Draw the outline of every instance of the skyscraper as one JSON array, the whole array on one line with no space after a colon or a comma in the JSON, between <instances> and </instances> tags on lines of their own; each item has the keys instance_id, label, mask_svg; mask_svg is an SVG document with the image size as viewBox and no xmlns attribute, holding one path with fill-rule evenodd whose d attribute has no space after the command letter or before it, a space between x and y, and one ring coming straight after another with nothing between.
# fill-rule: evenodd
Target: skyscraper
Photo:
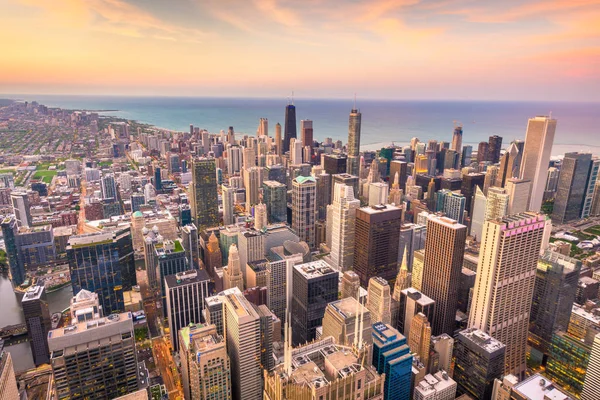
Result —
<instances>
[{"instance_id":1,"label":"skyscraper","mask_svg":"<svg viewBox=\"0 0 600 400\"><path fill-rule=\"evenodd\" d=\"M0 400L10 400L19 398L19 392L15 375L12 358L9 352L4 350L4 344L3 340L0 340Z\"/></svg>"},{"instance_id":2,"label":"skyscraper","mask_svg":"<svg viewBox=\"0 0 600 400\"><path fill-rule=\"evenodd\" d=\"M590 167L590 172L588 177L584 199L584 202L581 214L581 218L586 218L592 215L592 207L594 198L595 188L600 181L598 178L600 174L600 158L593 158L592 163Z\"/></svg>"},{"instance_id":3,"label":"skyscraper","mask_svg":"<svg viewBox=\"0 0 600 400\"><path fill-rule=\"evenodd\" d=\"M523 154L520 169L521 179L531 181L531 190L528 203L528 211L539 212L541 207L546 180L546 176L549 165L550 157L554 139L557 121L547 116L537 116L537 117L529 119L526 134Z\"/></svg>"},{"instance_id":4,"label":"skyscraper","mask_svg":"<svg viewBox=\"0 0 600 400\"><path fill-rule=\"evenodd\" d=\"M199 251L198 232L196 227L194 224L184 225L181 229L182 237L182 244L188 261L187 263L190 269L199 269L200 265L200 256Z\"/></svg>"},{"instance_id":5,"label":"skyscraper","mask_svg":"<svg viewBox=\"0 0 600 400\"><path fill-rule=\"evenodd\" d=\"M552 222L561 224L572 221L580 218L586 196L587 184L592 164L591 154L570 153L566 153L563 159L557 189L552 216Z\"/></svg>"},{"instance_id":6,"label":"skyscraper","mask_svg":"<svg viewBox=\"0 0 600 400\"><path fill-rule=\"evenodd\" d=\"M10 272L12 284L15 287L20 286L25 280L26 272L19 253L17 242L18 226L16 217L11 216L7 216L2 220L1 225Z\"/></svg>"},{"instance_id":7,"label":"skyscraper","mask_svg":"<svg viewBox=\"0 0 600 400\"><path fill-rule=\"evenodd\" d=\"M507 194L505 189L495 187L491 187L488 191L485 212L485 220L495 219L502 218L508 213L508 209L510 200L510 196Z\"/></svg>"},{"instance_id":8,"label":"skyscraper","mask_svg":"<svg viewBox=\"0 0 600 400\"><path fill-rule=\"evenodd\" d=\"M348 140L348 154L349 158L346 171L348 174L358 176L359 174L359 159L360 147L361 125L361 118L362 114L354 107L351 111L349 117Z\"/></svg>"},{"instance_id":9,"label":"skyscraper","mask_svg":"<svg viewBox=\"0 0 600 400\"><path fill-rule=\"evenodd\" d=\"M315 225L317 212L316 203L316 182L314 177L300 176L292 180L292 228L301 240L307 242L310 248L314 249L316 245Z\"/></svg>"},{"instance_id":10,"label":"skyscraper","mask_svg":"<svg viewBox=\"0 0 600 400\"><path fill-rule=\"evenodd\" d=\"M11 199L13 210L18 226L28 227L31 226L32 221L31 218L30 205L28 196L26 192L11 192Z\"/></svg>"},{"instance_id":11,"label":"skyscraper","mask_svg":"<svg viewBox=\"0 0 600 400\"><path fill-rule=\"evenodd\" d=\"M488 156L488 161L494 164L498 163L500 159L500 155L502 146L502 136L494 135L489 137Z\"/></svg>"},{"instance_id":12,"label":"skyscraper","mask_svg":"<svg viewBox=\"0 0 600 400\"><path fill-rule=\"evenodd\" d=\"M263 183L263 200L267 208L267 215L269 223L279 223L287 221L287 187L283 184L279 182L270 180L265 180Z\"/></svg>"},{"instance_id":13,"label":"skyscraper","mask_svg":"<svg viewBox=\"0 0 600 400\"><path fill-rule=\"evenodd\" d=\"M413 318L418 314L421 313L426 316L427 320L430 321L433 319L435 310L435 302L430 298L426 296L416 289L412 287L402 290L399 302L399 308L398 329L405 337L410 337L410 330Z\"/></svg>"},{"instance_id":14,"label":"skyscraper","mask_svg":"<svg viewBox=\"0 0 600 400\"><path fill-rule=\"evenodd\" d=\"M107 174L102 176L101 181L101 191L102 199L110 199L117 200L117 188L114 176L113 174Z\"/></svg>"},{"instance_id":15,"label":"skyscraper","mask_svg":"<svg viewBox=\"0 0 600 400\"><path fill-rule=\"evenodd\" d=\"M402 209L395 206L387 205L379 205L377 206L360 208L356 212L355 243L353 266L354 271L359 275L362 287L368 286L369 279L376 276L382 277L390 282L394 280L398 271L398 251Z\"/></svg>"},{"instance_id":16,"label":"skyscraper","mask_svg":"<svg viewBox=\"0 0 600 400\"><path fill-rule=\"evenodd\" d=\"M487 206L487 199L482 190L477 185L475 195L473 201L473 207L471 217L471 226L470 235L480 242L482 234L483 226L485 221Z\"/></svg>"},{"instance_id":17,"label":"skyscraper","mask_svg":"<svg viewBox=\"0 0 600 400\"><path fill-rule=\"evenodd\" d=\"M235 287L239 288L241 293L244 289L244 281L240 263L240 258L238 248L236 244L232 244L229 249L228 264L224 269L224 290L229 289Z\"/></svg>"},{"instance_id":18,"label":"skyscraper","mask_svg":"<svg viewBox=\"0 0 600 400\"><path fill-rule=\"evenodd\" d=\"M596 400L598 393L598 389L600 386L600 334L597 334L594 338L592 349L582 392L581 399L584 400Z\"/></svg>"},{"instance_id":19,"label":"skyscraper","mask_svg":"<svg viewBox=\"0 0 600 400\"><path fill-rule=\"evenodd\" d=\"M49 355L48 344L46 338L51 327L50 322L50 317L47 298L43 284L42 286L31 286L24 295L21 304L23 311L34 364L38 366L49 362Z\"/></svg>"},{"instance_id":20,"label":"skyscraper","mask_svg":"<svg viewBox=\"0 0 600 400\"><path fill-rule=\"evenodd\" d=\"M480 142L478 146L477 159L477 163L481 163L483 162L488 161L489 151L489 143L487 142Z\"/></svg>"},{"instance_id":21,"label":"skyscraper","mask_svg":"<svg viewBox=\"0 0 600 400\"><path fill-rule=\"evenodd\" d=\"M308 146L312 148L313 144L313 122L314 121L306 119L308 120L301 120L301 142L304 146ZM305 162L310 162L310 160L305 160Z\"/></svg>"},{"instance_id":22,"label":"skyscraper","mask_svg":"<svg viewBox=\"0 0 600 400\"><path fill-rule=\"evenodd\" d=\"M216 164L214 158L196 158L192 160L192 181L190 187L191 191L192 211L195 223L199 231L211 227L219 226L219 216L217 187Z\"/></svg>"},{"instance_id":23,"label":"skyscraper","mask_svg":"<svg viewBox=\"0 0 600 400\"><path fill-rule=\"evenodd\" d=\"M231 378L230 361L227 351L224 338L218 334L215 325L191 324L178 331L180 347L179 353L181 361L182 377L182 384L184 391L185 399L202 400L212 399L217 400L226 400L231 398Z\"/></svg>"},{"instance_id":24,"label":"skyscraper","mask_svg":"<svg viewBox=\"0 0 600 400\"><path fill-rule=\"evenodd\" d=\"M210 296L213 286L206 271L202 270L190 270L166 276L164 280L166 295L166 308L165 313L168 318L171 342L174 351L178 351L179 347L179 340L178 332L185 326L202 322L202 311L205 307L204 303L204 299Z\"/></svg>"},{"instance_id":25,"label":"skyscraper","mask_svg":"<svg viewBox=\"0 0 600 400\"><path fill-rule=\"evenodd\" d=\"M412 365L413 357L403 335L391 326L380 323L373 324L373 365L381 375L385 372L384 395L383 399L388 400L410 400Z\"/></svg>"},{"instance_id":26,"label":"skyscraper","mask_svg":"<svg viewBox=\"0 0 600 400\"><path fill-rule=\"evenodd\" d=\"M296 112L295 106L292 101L292 103L287 105L285 109L284 135L282 152L285 153L290 150L290 143L291 139L297 137Z\"/></svg>"},{"instance_id":27,"label":"skyscraper","mask_svg":"<svg viewBox=\"0 0 600 400\"><path fill-rule=\"evenodd\" d=\"M362 340L368 345L372 345L372 322L371 315L368 309L355 298L349 297L334 301L327 305L323 319L323 330L322 337L332 336L337 344L350 347Z\"/></svg>"},{"instance_id":28,"label":"skyscraper","mask_svg":"<svg viewBox=\"0 0 600 400\"><path fill-rule=\"evenodd\" d=\"M391 289L387 281L387 280L377 276L369 279L368 289L367 306L371 314L371 320L374 322L381 322L388 325L391 325Z\"/></svg>"},{"instance_id":29,"label":"skyscraper","mask_svg":"<svg viewBox=\"0 0 600 400\"><path fill-rule=\"evenodd\" d=\"M450 148L450 149L455 151L459 154L463 153L462 152L462 143L463 131L462 126L456 126L454 129L452 141Z\"/></svg>"},{"instance_id":30,"label":"skyscraper","mask_svg":"<svg viewBox=\"0 0 600 400\"><path fill-rule=\"evenodd\" d=\"M432 323L432 331L435 336L445 333L453 336L458 299L458 291L463 261L467 227L449 218L430 215L427 221L427 237L425 245L424 257L423 274L421 289L423 293L435 301L435 311Z\"/></svg>"},{"instance_id":31,"label":"skyscraper","mask_svg":"<svg viewBox=\"0 0 600 400\"><path fill-rule=\"evenodd\" d=\"M473 293L469 321L469 327L480 329L506 345L505 373L522 376L526 369L525 359L529 319L535 280L535 274L545 225L543 216L533 213L524 213L497 220L485 221L476 280Z\"/></svg>"},{"instance_id":32,"label":"skyscraper","mask_svg":"<svg viewBox=\"0 0 600 400\"><path fill-rule=\"evenodd\" d=\"M292 340L294 346L316 339L316 328L321 325L327 304L337 299L338 293L339 273L322 260L312 262L293 266L293 289L291 306L293 335Z\"/></svg>"},{"instance_id":33,"label":"skyscraper","mask_svg":"<svg viewBox=\"0 0 600 400\"><path fill-rule=\"evenodd\" d=\"M500 160L500 165L497 177L494 186L503 188L505 185L507 179L519 176L519 169L518 158L520 154L516 143L512 142L509 146L506 151L502 156Z\"/></svg>"},{"instance_id":34,"label":"skyscraper","mask_svg":"<svg viewBox=\"0 0 600 400\"><path fill-rule=\"evenodd\" d=\"M412 353L416 355L424 365L428 365L431 342L431 326L426 316L422 313L418 313L412 318L410 332L408 339L408 343Z\"/></svg>"},{"instance_id":35,"label":"skyscraper","mask_svg":"<svg viewBox=\"0 0 600 400\"><path fill-rule=\"evenodd\" d=\"M282 139L281 124L278 122L275 127L275 141L276 155L280 156L283 154L282 150L283 142L282 144Z\"/></svg>"},{"instance_id":36,"label":"skyscraper","mask_svg":"<svg viewBox=\"0 0 600 400\"><path fill-rule=\"evenodd\" d=\"M129 227L109 231L71 236L68 242L67 251L71 280L73 287L73 293L76 294L82 289L97 293L105 315L124 310L123 290L130 290L135 283L135 263Z\"/></svg>"},{"instance_id":37,"label":"skyscraper","mask_svg":"<svg viewBox=\"0 0 600 400\"><path fill-rule=\"evenodd\" d=\"M467 394L474 399L487 399L491 398L493 388L494 380L503 377L506 346L502 343L482 331L474 329L470 329L459 332L454 353L456 358L453 378L457 383L457 395Z\"/></svg>"},{"instance_id":38,"label":"skyscraper","mask_svg":"<svg viewBox=\"0 0 600 400\"><path fill-rule=\"evenodd\" d=\"M507 214L509 215L514 214L519 214L527 211L528 209L529 194L531 189L531 181L527 180L523 180L516 178L507 178L505 186L506 192L509 196L509 202Z\"/></svg>"},{"instance_id":39,"label":"skyscraper","mask_svg":"<svg viewBox=\"0 0 600 400\"><path fill-rule=\"evenodd\" d=\"M234 210L235 204L235 196L238 188L229 185L223 184L222 186L221 184L222 194L223 220L223 223L225 226L234 224L235 222Z\"/></svg>"},{"instance_id":40,"label":"skyscraper","mask_svg":"<svg viewBox=\"0 0 600 400\"><path fill-rule=\"evenodd\" d=\"M360 206L360 201L354 198L353 187L337 183L334 189L334 197L332 207L332 235L330 256L331 266L342 272L352 267L354 254L355 238L356 211Z\"/></svg>"},{"instance_id":41,"label":"skyscraper","mask_svg":"<svg viewBox=\"0 0 600 400\"><path fill-rule=\"evenodd\" d=\"M51 354L50 362L52 369L58 399L93 398L115 398L136 391L138 387L138 369L135 346L135 338L132 317L132 313L120 313L90 321L81 322L66 327L53 330L48 333L48 344Z\"/></svg>"}]
</instances>

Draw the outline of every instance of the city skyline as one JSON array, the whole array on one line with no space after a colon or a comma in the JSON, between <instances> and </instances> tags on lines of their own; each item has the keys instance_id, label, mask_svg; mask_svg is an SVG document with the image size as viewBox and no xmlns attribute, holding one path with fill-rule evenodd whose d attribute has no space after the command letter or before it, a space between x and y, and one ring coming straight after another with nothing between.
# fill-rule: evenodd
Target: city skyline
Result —
<instances>
[{"instance_id":1,"label":"city skyline","mask_svg":"<svg viewBox=\"0 0 600 400\"><path fill-rule=\"evenodd\" d=\"M194 95L248 97L279 96L294 90L301 96L309 93L318 98L350 98L355 91L364 99L417 99L558 100L599 101L598 48L600 5L598 1L537 1L479 4L464 0L438 2L414 0L351 2L347 0L297 2L288 0L222 1L180 1L174 6L155 1L96 0L90 1L62 0L48 4L26 0L8 0L0 30L5 47L6 61L0 69L0 91L4 93L38 93L189 96Z\"/></svg>"}]
</instances>

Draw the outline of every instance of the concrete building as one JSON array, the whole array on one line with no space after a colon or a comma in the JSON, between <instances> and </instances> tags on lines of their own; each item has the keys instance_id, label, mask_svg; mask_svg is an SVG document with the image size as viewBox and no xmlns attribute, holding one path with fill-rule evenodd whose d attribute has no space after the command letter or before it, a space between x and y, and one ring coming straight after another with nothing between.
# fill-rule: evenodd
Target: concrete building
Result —
<instances>
[{"instance_id":1,"label":"concrete building","mask_svg":"<svg viewBox=\"0 0 600 400\"><path fill-rule=\"evenodd\" d=\"M421 292L411 287L401 291L400 303L399 308L398 329L406 338L410 337L410 328L412 324L412 320L414 316L420 313L424 314L429 322L434 318L435 305L435 301L421 293Z\"/></svg>"},{"instance_id":2,"label":"concrete building","mask_svg":"<svg viewBox=\"0 0 600 400\"><path fill-rule=\"evenodd\" d=\"M350 347L361 337L369 347L372 343L372 320L370 311L355 298L348 297L340 300L333 301L327 305L323 319L323 328L322 337L332 336L337 344Z\"/></svg>"},{"instance_id":3,"label":"concrete building","mask_svg":"<svg viewBox=\"0 0 600 400\"><path fill-rule=\"evenodd\" d=\"M336 183L334 190L334 197L332 207L332 220L331 249L329 258L331 266L339 271L343 272L352 267L354 258L356 213L360 205L360 201L354 198L353 187Z\"/></svg>"},{"instance_id":4,"label":"concrete building","mask_svg":"<svg viewBox=\"0 0 600 400\"><path fill-rule=\"evenodd\" d=\"M312 250L316 245L315 227L317 210L316 203L316 182L314 177L300 176L292 180L292 228L301 240L306 242Z\"/></svg>"},{"instance_id":5,"label":"concrete building","mask_svg":"<svg viewBox=\"0 0 600 400\"><path fill-rule=\"evenodd\" d=\"M46 292L44 286L31 286L25 293L21 301L30 346L34 364L38 366L49 362L49 352L46 337L51 327L50 315Z\"/></svg>"},{"instance_id":6,"label":"concrete building","mask_svg":"<svg viewBox=\"0 0 600 400\"><path fill-rule=\"evenodd\" d=\"M391 289L387 281L380 277L374 277L369 280L368 290L367 307L371 314L371 318L373 322L381 322L387 325L391 325Z\"/></svg>"},{"instance_id":7,"label":"concrete building","mask_svg":"<svg viewBox=\"0 0 600 400\"><path fill-rule=\"evenodd\" d=\"M224 290L236 287L241 291L243 291L244 287L244 281L242 272L238 248L235 244L232 244L229 251L229 256L228 265L223 268L224 272Z\"/></svg>"},{"instance_id":8,"label":"concrete building","mask_svg":"<svg viewBox=\"0 0 600 400\"><path fill-rule=\"evenodd\" d=\"M424 365L429 365L429 359L431 343L431 326L426 316L422 313L418 313L412 318L409 337L408 338L408 343L412 353L416 355Z\"/></svg>"},{"instance_id":9,"label":"concrete building","mask_svg":"<svg viewBox=\"0 0 600 400\"><path fill-rule=\"evenodd\" d=\"M519 214L528 211L529 203L529 194L531 190L531 181L514 178L510 178L506 180L505 188L509 198L509 202L507 215Z\"/></svg>"},{"instance_id":10,"label":"concrete building","mask_svg":"<svg viewBox=\"0 0 600 400\"><path fill-rule=\"evenodd\" d=\"M439 371L433 375L429 374L424 377L415 387L413 399L416 400L454 400L456 395L457 385L453 379L449 377L446 371Z\"/></svg>"},{"instance_id":11,"label":"concrete building","mask_svg":"<svg viewBox=\"0 0 600 400\"><path fill-rule=\"evenodd\" d=\"M0 400L12 400L20 398L11 355L9 352L4 350L4 342L0 338Z\"/></svg>"},{"instance_id":12,"label":"concrete building","mask_svg":"<svg viewBox=\"0 0 600 400\"><path fill-rule=\"evenodd\" d=\"M507 214L510 201L510 196L507 194L505 189L494 187L490 187L487 193L487 198L485 212L485 220L491 220L505 217Z\"/></svg>"}]
</instances>

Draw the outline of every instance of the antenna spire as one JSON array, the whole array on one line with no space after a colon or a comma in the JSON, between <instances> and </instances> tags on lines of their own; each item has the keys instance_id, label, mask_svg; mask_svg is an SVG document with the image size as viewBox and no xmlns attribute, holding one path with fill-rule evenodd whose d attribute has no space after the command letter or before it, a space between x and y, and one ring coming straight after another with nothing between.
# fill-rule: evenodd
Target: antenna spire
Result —
<instances>
[{"instance_id":1,"label":"antenna spire","mask_svg":"<svg viewBox=\"0 0 600 400\"><path fill-rule=\"evenodd\" d=\"M294 92L292 89L291 99L291 103L293 106L294 102Z\"/></svg>"},{"instance_id":2,"label":"antenna spire","mask_svg":"<svg viewBox=\"0 0 600 400\"><path fill-rule=\"evenodd\" d=\"M353 109L357 110L356 109L356 93L354 93L354 104Z\"/></svg>"}]
</instances>

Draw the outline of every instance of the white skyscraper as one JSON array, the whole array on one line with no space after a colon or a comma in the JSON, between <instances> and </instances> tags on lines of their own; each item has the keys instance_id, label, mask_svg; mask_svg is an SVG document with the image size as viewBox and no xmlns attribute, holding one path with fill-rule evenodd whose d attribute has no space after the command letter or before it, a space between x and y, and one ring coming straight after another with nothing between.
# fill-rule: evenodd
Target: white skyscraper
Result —
<instances>
[{"instance_id":1,"label":"white skyscraper","mask_svg":"<svg viewBox=\"0 0 600 400\"><path fill-rule=\"evenodd\" d=\"M370 183L369 187L369 191L368 202L369 206L373 206L387 203L389 192L389 186L387 183L379 182L373 182L375 183Z\"/></svg>"},{"instance_id":2,"label":"white skyscraper","mask_svg":"<svg viewBox=\"0 0 600 400\"><path fill-rule=\"evenodd\" d=\"M290 150L291 164L293 165L297 165L302 164L303 144L301 140L292 138L291 141L290 146Z\"/></svg>"},{"instance_id":3,"label":"white skyscraper","mask_svg":"<svg viewBox=\"0 0 600 400\"><path fill-rule=\"evenodd\" d=\"M18 224L21 227L29 227L31 224L31 220L30 205L27 193L25 192L12 192L11 195L11 200L14 214Z\"/></svg>"},{"instance_id":4,"label":"white skyscraper","mask_svg":"<svg viewBox=\"0 0 600 400\"><path fill-rule=\"evenodd\" d=\"M315 226L317 210L316 203L316 182L314 177L309 177L299 176L292 181L292 228L301 240L305 241L311 249L315 247L316 243Z\"/></svg>"},{"instance_id":5,"label":"white skyscraper","mask_svg":"<svg viewBox=\"0 0 600 400\"><path fill-rule=\"evenodd\" d=\"M518 179L519 178L511 178L506 180L505 186L506 192L509 196L509 202L507 214L518 214L527 211L528 205L529 195L531 187L531 181Z\"/></svg>"},{"instance_id":6,"label":"white skyscraper","mask_svg":"<svg viewBox=\"0 0 600 400\"><path fill-rule=\"evenodd\" d=\"M531 181L531 190L528 205L528 211L539 212L542 204L547 174L555 133L557 121L547 116L537 116L537 117L529 119L525 138L524 151L521 164L521 179Z\"/></svg>"},{"instance_id":7,"label":"white skyscraper","mask_svg":"<svg viewBox=\"0 0 600 400\"><path fill-rule=\"evenodd\" d=\"M506 345L505 373L523 376L526 369L526 352L529 318L535 281L537 264L545 226L545 218L541 215L533 213L525 213L506 217L501 220L485 221L475 284L473 292L469 321L469 327L480 329Z\"/></svg>"},{"instance_id":8,"label":"white skyscraper","mask_svg":"<svg viewBox=\"0 0 600 400\"><path fill-rule=\"evenodd\" d=\"M331 209L332 213L330 264L335 268L341 271L345 271L353 265L354 248L355 238L355 229L356 211L360 206L360 201L354 198L353 187L336 182L334 190L334 197Z\"/></svg>"},{"instance_id":9,"label":"white skyscraper","mask_svg":"<svg viewBox=\"0 0 600 400\"><path fill-rule=\"evenodd\" d=\"M230 175L240 172L242 164L242 154L240 146L234 146L228 145L225 153L227 161L227 170Z\"/></svg>"},{"instance_id":10,"label":"white skyscraper","mask_svg":"<svg viewBox=\"0 0 600 400\"><path fill-rule=\"evenodd\" d=\"M234 215L234 211L236 188L229 185L222 185L222 195L223 217L223 222L225 226L234 224L235 220Z\"/></svg>"},{"instance_id":11,"label":"white skyscraper","mask_svg":"<svg viewBox=\"0 0 600 400\"><path fill-rule=\"evenodd\" d=\"M485 220L487 205L487 199L480 187L476 185L476 193L475 193L473 206L470 235L474 237L479 241L481 240L482 233Z\"/></svg>"}]
</instances>

